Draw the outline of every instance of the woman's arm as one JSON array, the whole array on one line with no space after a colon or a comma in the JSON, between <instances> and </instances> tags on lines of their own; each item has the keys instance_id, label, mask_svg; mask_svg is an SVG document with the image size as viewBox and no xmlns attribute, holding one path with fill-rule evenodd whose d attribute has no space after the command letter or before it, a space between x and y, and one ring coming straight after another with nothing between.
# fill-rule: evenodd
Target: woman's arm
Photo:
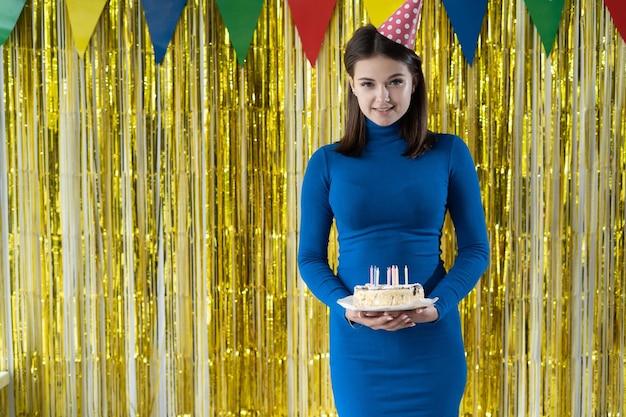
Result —
<instances>
[{"instance_id":1,"label":"woman's arm","mask_svg":"<svg viewBox=\"0 0 626 417\"><path fill-rule=\"evenodd\" d=\"M335 312L344 315L344 310L336 301L351 294L349 290L334 273L328 264L328 250L329 236L334 216L329 202L330 176L324 149L320 149L314 153L308 164L303 181L301 200L301 215L298 254L298 263L301 276L313 294Z\"/></svg>"},{"instance_id":2,"label":"woman's arm","mask_svg":"<svg viewBox=\"0 0 626 417\"><path fill-rule=\"evenodd\" d=\"M488 266L490 252L483 207L478 177L475 166L467 146L460 138L455 138L451 149L450 172L447 203L449 212L454 225L458 249L454 264L447 274L433 290L429 296L433 298L440 297L436 304L440 318L452 308L456 308L457 304L472 290Z\"/></svg>"}]
</instances>

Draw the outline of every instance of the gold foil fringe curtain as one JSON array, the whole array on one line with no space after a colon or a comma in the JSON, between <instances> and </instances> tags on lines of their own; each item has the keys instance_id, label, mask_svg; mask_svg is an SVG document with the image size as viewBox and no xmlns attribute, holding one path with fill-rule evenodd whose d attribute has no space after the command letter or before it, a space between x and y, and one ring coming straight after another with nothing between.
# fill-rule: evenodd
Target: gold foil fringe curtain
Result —
<instances>
[{"instance_id":1,"label":"gold foil fringe curtain","mask_svg":"<svg viewBox=\"0 0 626 417\"><path fill-rule=\"evenodd\" d=\"M335 416L329 384L326 309L309 294L298 276L296 261L300 184L309 155L321 145L339 139L346 79L341 66L341 50L354 28L368 21L360 2L338 2L315 68L307 63L284 1L266 1L244 67L239 66L214 2L188 1L162 66L155 65L140 3L112 0L107 5L83 61L76 56L63 3L35 0L28 3L11 37L0 51L0 370L10 370L12 383L0 392L0 414L23 416L230 416ZM461 304L469 373L461 416L623 416L626 408L625 331L626 284L624 236L626 165L626 49L601 1L567 1L553 54L546 57L523 2L489 2L473 67L467 65L440 1L425 2L417 49L424 59L432 129L457 133L470 144L480 176L492 250L491 265L474 292ZM451 263L453 238L449 224L443 233L446 258Z\"/></svg>"}]
</instances>

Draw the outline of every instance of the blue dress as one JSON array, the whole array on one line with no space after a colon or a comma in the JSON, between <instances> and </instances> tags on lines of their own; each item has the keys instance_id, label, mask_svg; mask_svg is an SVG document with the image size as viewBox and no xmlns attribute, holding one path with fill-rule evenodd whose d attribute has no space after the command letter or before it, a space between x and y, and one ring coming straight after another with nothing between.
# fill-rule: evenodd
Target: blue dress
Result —
<instances>
[{"instance_id":1,"label":"blue dress","mask_svg":"<svg viewBox=\"0 0 626 417\"><path fill-rule=\"evenodd\" d=\"M432 149L414 159L403 157L407 142L399 135L398 124L382 127L366 120L368 142L360 157L345 156L335 151L336 143L321 147L310 158L303 181L301 203L301 223L298 260L301 275L311 292L330 308L330 369L335 404L340 417L396 416L409 417L457 417L467 375L458 304L474 287L488 265L489 247L476 168L466 145L458 136L439 134ZM437 297L438 320L397 331L372 330L368 327L350 326L337 300L352 294L353 286L369 282L369 265L380 266L381 276L386 276L386 267L392 265L409 267L410 281L423 284L427 298ZM446 271L441 258L440 242L446 211L450 213L456 231L458 250L453 267ZM337 276L330 268L328 262L328 240L334 218L338 232L339 254Z\"/></svg>"}]
</instances>

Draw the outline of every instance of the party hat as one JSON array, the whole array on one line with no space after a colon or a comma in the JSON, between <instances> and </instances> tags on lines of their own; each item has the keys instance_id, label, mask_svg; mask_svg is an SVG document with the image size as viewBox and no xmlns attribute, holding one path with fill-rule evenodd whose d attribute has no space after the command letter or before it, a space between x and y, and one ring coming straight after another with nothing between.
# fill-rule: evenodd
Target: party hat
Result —
<instances>
[{"instance_id":1,"label":"party hat","mask_svg":"<svg viewBox=\"0 0 626 417\"><path fill-rule=\"evenodd\" d=\"M406 0L389 18L378 27L378 32L389 39L401 44L409 49L414 50L416 35L420 20L423 0Z\"/></svg>"}]
</instances>

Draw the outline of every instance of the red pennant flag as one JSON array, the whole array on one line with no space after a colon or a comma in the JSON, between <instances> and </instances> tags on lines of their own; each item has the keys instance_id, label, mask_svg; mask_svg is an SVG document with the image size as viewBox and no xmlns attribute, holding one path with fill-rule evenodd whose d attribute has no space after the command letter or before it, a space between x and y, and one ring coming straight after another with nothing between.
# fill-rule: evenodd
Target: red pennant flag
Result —
<instances>
[{"instance_id":1,"label":"red pennant flag","mask_svg":"<svg viewBox=\"0 0 626 417\"><path fill-rule=\"evenodd\" d=\"M294 23L296 27L302 43L304 51L311 65L314 66L332 15L337 0L289 0L288 2Z\"/></svg>"},{"instance_id":2,"label":"red pennant flag","mask_svg":"<svg viewBox=\"0 0 626 417\"><path fill-rule=\"evenodd\" d=\"M612 17L614 23L623 40L626 40L626 1L622 0L605 0L604 3Z\"/></svg>"}]
</instances>

